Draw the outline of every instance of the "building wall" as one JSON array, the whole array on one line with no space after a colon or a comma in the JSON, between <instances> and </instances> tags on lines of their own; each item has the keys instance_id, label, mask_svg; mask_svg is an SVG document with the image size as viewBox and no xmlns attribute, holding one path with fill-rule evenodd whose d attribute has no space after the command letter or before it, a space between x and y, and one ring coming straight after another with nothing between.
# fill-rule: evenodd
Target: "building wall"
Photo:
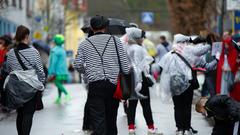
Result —
<instances>
[{"instance_id":1,"label":"building wall","mask_svg":"<svg viewBox=\"0 0 240 135\"><path fill-rule=\"evenodd\" d=\"M133 22L138 24L140 28L142 28L145 30L156 30L154 31L163 30L169 30L171 26L170 25L169 13L168 9L167 0L88 0L88 14L87 12L88 17L94 16L97 15L103 15L109 17L123 19L128 21L129 22ZM154 14L154 23L151 25L149 25L142 23L141 16L142 12L153 12Z\"/></svg>"},{"instance_id":2,"label":"building wall","mask_svg":"<svg viewBox=\"0 0 240 135\"><path fill-rule=\"evenodd\" d=\"M8 20L1 17L0 18L0 36L6 34L10 34L15 32L16 30L17 25L14 23Z\"/></svg>"},{"instance_id":3,"label":"building wall","mask_svg":"<svg viewBox=\"0 0 240 135\"><path fill-rule=\"evenodd\" d=\"M73 51L73 55L74 57L76 53L79 45L79 43L84 37L84 33L80 30L79 23L78 11L76 11L66 10L65 13L66 11L65 23L67 23L67 25L65 25L65 49L69 51Z\"/></svg>"},{"instance_id":4,"label":"building wall","mask_svg":"<svg viewBox=\"0 0 240 135\"><path fill-rule=\"evenodd\" d=\"M30 15L30 12L27 12L27 5L27 1L29 1L29 9L28 11L30 11L31 3L35 0L15 0L16 3L15 7L13 3L14 0L8 0L8 4L7 6L5 2L4 9L1 9L0 16L0 35L7 34L15 32L17 25L24 25L30 28L31 28L31 26L29 22L29 18L28 15Z\"/></svg>"}]
</instances>

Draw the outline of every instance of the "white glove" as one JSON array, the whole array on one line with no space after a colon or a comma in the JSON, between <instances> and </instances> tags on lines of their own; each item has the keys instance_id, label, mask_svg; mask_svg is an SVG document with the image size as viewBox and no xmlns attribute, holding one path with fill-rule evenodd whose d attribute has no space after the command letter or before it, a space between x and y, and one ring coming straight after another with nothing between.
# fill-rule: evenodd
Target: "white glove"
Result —
<instances>
[{"instance_id":1,"label":"white glove","mask_svg":"<svg viewBox=\"0 0 240 135\"><path fill-rule=\"evenodd\" d=\"M237 45L240 46L240 42L237 42Z\"/></svg>"},{"instance_id":2,"label":"white glove","mask_svg":"<svg viewBox=\"0 0 240 135\"><path fill-rule=\"evenodd\" d=\"M135 89L138 93L142 88L142 83L138 83L135 88Z\"/></svg>"},{"instance_id":3,"label":"white glove","mask_svg":"<svg viewBox=\"0 0 240 135\"><path fill-rule=\"evenodd\" d=\"M221 56L220 52L217 52L215 57L216 57L217 60L221 59L220 58L220 54Z\"/></svg>"}]
</instances>

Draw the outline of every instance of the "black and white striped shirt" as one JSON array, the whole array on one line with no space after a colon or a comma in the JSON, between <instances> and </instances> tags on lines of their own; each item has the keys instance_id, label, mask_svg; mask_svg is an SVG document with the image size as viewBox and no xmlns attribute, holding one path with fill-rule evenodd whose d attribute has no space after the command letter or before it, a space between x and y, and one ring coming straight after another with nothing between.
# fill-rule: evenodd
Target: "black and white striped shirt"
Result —
<instances>
[{"instance_id":1,"label":"black and white striped shirt","mask_svg":"<svg viewBox=\"0 0 240 135\"><path fill-rule=\"evenodd\" d=\"M43 67L40 56L37 50L34 48L22 43L20 43L17 47L17 48L21 54L20 56L22 61L26 67L30 70L31 69L35 69L36 72L38 76L39 80L40 81L44 83L46 78L45 75L43 68ZM21 66L18 61L13 48L8 52L7 56L6 67L8 72L10 73L12 71L19 70L23 70Z\"/></svg>"},{"instance_id":2,"label":"black and white striped shirt","mask_svg":"<svg viewBox=\"0 0 240 135\"><path fill-rule=\"evenodd\" d=\"M118 83L117 82L117 78L119 73L119 68L118 59L114 42L113 37L110 36L112 35L104 34L98 34L88 38L96 48L98 50L96 51L89 41L85 40L80 43L78 50L77 55L74 62L74 67L80 72L85 74L88 80L88 82L93 82L95 81L108 79L114 84ZM130 66L127 57L126 52L123 48L123 46L119 38L115 37L118 51L119 53L123 73L128 73L130 68ZM98 51L102 56L103 60L103 62L102 63L101 58L97 52ZM106 49L105 47L107 45Z\"/></svg>"}]
</instances>

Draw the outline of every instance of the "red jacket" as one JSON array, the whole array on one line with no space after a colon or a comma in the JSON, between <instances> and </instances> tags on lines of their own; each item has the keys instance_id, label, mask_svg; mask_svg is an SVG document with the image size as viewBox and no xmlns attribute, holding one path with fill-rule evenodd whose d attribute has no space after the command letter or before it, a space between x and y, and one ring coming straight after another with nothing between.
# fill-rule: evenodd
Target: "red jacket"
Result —
<instances>
[{"instance_id":1,"label":"red jacket","mask_svg":"<svg viewBox=\"0 0 240 135\"><path fill-rule=\"evenodd\" d=\"M5 55L6 57L7 49L3 49L5 50L0 50L0 67L1 67L4 61Z\"/></svg>"},{"instance_id":2,"label":"red jacket","mask_svg":"<svg viewBox=\"0 0 240 135\"><path fill-rule=\"evenodd\" d=\"M240 82L234 84L232 92L231 91L230 96L234 98L236 100L240 102ZM239 70L240 70L240 63L239 60L237 64L238 66L238 70ZM238 53L238 58L240 61L240 53ZM240 71L239 71L237 72L240 72Z\"/></svg>"},{"instance_id":3,"label":"red jacket","mask_svg":"<svg viewBox=\"0 0 240 135\"><path fill-rule=\"evenodd\" d=\"M239 65L237 62L238 51L237 53L237 51L232 44L232 38L229 38L223 41L223 45L224 45L224 43L229 45L228 54L228 62L231 69L231 72L235 75L238 69ZM219 94L221 89L222 72L222 67L224 63L224 50L225 52L224 46L222 50L222 51L217 67L217 73L216 86L216 90L217 94ZM240 84L235 84L234 88L231 91L230 95L237 100L240 100Z\"/></svg>"}]
</instances>

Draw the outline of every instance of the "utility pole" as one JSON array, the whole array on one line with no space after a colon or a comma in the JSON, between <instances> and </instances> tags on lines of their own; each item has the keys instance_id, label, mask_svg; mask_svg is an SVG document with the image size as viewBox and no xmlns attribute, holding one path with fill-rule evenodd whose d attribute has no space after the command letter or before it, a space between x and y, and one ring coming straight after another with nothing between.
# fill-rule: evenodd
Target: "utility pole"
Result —
<instances>
[{"instance_id":1,"label":"utility pole","mask_svg":"<svg viewBox=\"0 0 240 135\"><path fill-rule=\"evenodd\" d=\"M222 0L221 11L220 22L220 26L219 33L222 38L223 35L224 27L223 23L224 19L225 11L226 0Z\"/></svg>"}]
</instances>

